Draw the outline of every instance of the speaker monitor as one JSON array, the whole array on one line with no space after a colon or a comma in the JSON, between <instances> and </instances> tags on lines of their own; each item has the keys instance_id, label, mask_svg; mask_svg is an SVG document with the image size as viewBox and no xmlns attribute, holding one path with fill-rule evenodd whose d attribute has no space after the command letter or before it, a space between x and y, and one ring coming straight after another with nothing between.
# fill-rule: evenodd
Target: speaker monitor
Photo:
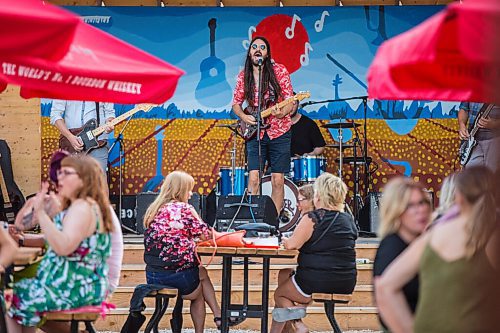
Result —
<instances>
[{"instance_id":1,"label":"speaker monitor","mask_svg":"<svg viewBox=\"0 0 500 333\"><path fill-rule=\"evenodd\" d=\"M379 226L380 214L379 210L380 204L380 200L383 194L379 192L370 192L366 198L364 205L359 214L359 223L361 231L376 233L378 232ZM434 192L425 189L433 208L434 196Z\"/></svg>"},{"instance_id":2,"label":"speaker monitor","mask_svg":"<svg viewBox=\"0 0 500 333\"><path fill-rule=\"evenodd\" d=\"M219 197L216 214L216 221L218 230L225 230L234 219L231 229L240 224L255 222L269 224L279 228L278 216L276 208L270 196L265 195L257 196L226 195Z\"/></svg>"},{"instance_id":3,"label":"speaker monitor","mask_svg":"<svg viewBox=\"0 0 500 333\"><path fill-rule=\"evenodd\" d=\"M379 211L380 199L382 194L378 192L370 192L366 198L363 208L359 211L359 224L361 231L376 233L378 232L379 224Z\"/></svg>"},{"instance_id":4,"label":"speaker monitor","mask_svg":"<svg viewBox=\"0 0 500 333\"><path fill-rule=\"evenodd\" d=\"M136 195L122 195L122 202L121 211L119 211L120 207L119 199L119 195L110 195L110 201L115 211L121 222L123 229L128 231L135 232L137 231L136 222Z\"/></svg>"},{"instance_id":5,"label":"speaker monitor","mask_svg":"<svg viewBox=\"0 0 500 333\"><path fill-rule=\"evenodd\" d=\"M136 209L136 225L138 233L143 234L145 229L143 222L144 216L148 208L158 195L158 192L145 192L137 194ZM204 205L205 207L205 197L194 192L192 196L189 200L189 204L193 206L201 218L204 220L205 218L204 212L205 212Z\"/></svg>"}]
</instances>

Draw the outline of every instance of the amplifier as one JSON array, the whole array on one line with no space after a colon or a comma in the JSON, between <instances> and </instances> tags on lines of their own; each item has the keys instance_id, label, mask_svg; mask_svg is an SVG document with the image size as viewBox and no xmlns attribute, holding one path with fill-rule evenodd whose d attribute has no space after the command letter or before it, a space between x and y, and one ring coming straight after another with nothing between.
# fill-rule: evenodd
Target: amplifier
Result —
<instances>
[{"instance_id":1,"label":"amplifier","mask_svg":"<svg viewBox=\"0 0 500 333\"><path fill-rule=\"evenodd\" d=\"M231 227L232 230L236 225L255 222L269 224L279 228L278 215L274 204L270 196L264 195L247 196L235 195L228 195L219 197L216 214L216 225L218 229L228 226L230 222L234 219L235 221Z\"/></svg>"},{"instance_id":2,"label":"amplifier","mask_svg":"<svg viewBox=\"0 0 500 333\"><path fill-rule=\"evenodd\" d=\"M121 212L119 209L119 195L110 195L110 201L121 223L124 230L129 231L136 233L137 232L136 223L136 195L122 195L122 203Z\"/></svg>"},{"instance_id":3,"label":"amplifier","mask_svg":"<svg viewBox=\"0 0 500 333\"><path fill-rule=\"evenodd\" d=\"M137 194L136 209L136 224L138 233L143 234L144 232L143 218L148 208L158 195L158 192L145 192ZM200 195L194 192L190 200L189 198L189 203L193 206L199 215L203 220L206 218L205 213L205 196Z\"/></svg>"}]
</instances>

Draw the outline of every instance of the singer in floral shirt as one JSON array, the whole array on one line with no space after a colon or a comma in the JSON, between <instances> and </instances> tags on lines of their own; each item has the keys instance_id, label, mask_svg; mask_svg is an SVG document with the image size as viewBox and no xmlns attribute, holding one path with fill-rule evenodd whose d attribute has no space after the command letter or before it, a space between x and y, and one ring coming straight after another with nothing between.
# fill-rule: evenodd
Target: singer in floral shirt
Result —
<instances>
[{"instance_id":1,"label":"singer in floral shirt","mask_svg":"<svg viewBox=\"0 0 500 333\"><path fill-rule=\"evenodd\" d=\"M291 121L290 114L296 101L292 100L293 90L289 73L284 65L276 63L272 60L271 46L266 38L258 36L253 38L250 44L245 61L244 69L239 73L234 91L232 105L233 112L239 117L241 122L248 128L254 128L257 123L259 100L259 83L260 81L261 100L260 98L261 111L270 110L271 114L265 120L265 126L261 127L260 140L257 140L257 135L247 141L246 146L249 175L248 190L250 194L258 194L259 184L259 170L263 170L267 159L272 181L272 192L271 197L279 214L283 206L284 196L284 174L290 172ZM249 106L243 111L244 102ZM285 102L281 106L279 102Z\"/></svg>"}]
</instances>

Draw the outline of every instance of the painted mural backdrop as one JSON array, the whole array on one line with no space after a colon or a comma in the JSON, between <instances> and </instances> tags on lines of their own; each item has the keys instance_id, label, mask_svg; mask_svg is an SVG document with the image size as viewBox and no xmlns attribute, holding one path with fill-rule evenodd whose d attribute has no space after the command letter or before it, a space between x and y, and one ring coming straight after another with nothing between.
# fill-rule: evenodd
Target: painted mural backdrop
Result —
<instances>
[{"instance_id":1,"label":"painted mural backdrop","mask_svg":"<svg viewBox=\"0 0 500 333\"><path fill-rule=\"evenodd\" d=\"M360 141L367 139L368 155L374 160L369 171L372 176L371 187L377 189L393 175L400 174L411 176L425 184L430 190L437 191L443 178L454 169L458 144L455 120L458 104L433 101L368 101L365 108L361 97L366 95L366 73L377 49L383 41L414 26L438 11L441 6L374 6L370 7L312 7L218 8L72 7L85 21L145 50L185 70L174 97L148 113L138 113L124 131L124 194L158 190L163 176L175 169L184 170L195 176L197 192L207 194L216 186L220 167L230 166L230 152L235 143L232 131L219 125L233 123L235 118L231 111L232 90L238 73L241 69L252 36L263 35L271 41L274 61L287 65L295 91L311 91L310 101L321 102L303 107L302 112L321 124L349 119L364 125L364 116L367 120L366 133L362 125L357 132ZM42 100L43 132L43 175L46 175L48 158L57 145L58 131L49 124L51 100ZM116 149L110 155L112 180L111 192L116 194L119 158ZM333 148L327 148L325 154L330 172L337 172L338 166L334 161L340 153ZM338 131L321 128L328 145L338 141ZM243 141L236 139L237 165L243 165ZM351 145L357 133L350 129L343 132L343 141ZM345 179L351 190L354 185L351 168L346 167ZM133 105L115 105L118 115L130 110ZM115 128L114 137L123 129L122 124ZM331 100L359 97L346 101ZM352 150L346 150L345 155L352 155Z\"/></svg>"}]
</instances>

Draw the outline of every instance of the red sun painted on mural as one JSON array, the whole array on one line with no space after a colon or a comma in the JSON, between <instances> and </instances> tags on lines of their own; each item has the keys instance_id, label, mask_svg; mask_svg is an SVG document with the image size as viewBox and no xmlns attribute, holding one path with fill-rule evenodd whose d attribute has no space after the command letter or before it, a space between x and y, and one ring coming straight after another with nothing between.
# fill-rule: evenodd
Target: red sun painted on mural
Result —
<instances>
[{"instance_id":1,"label":"red sun painted on mural","mask_svg":"<svg viewBox=\"0 0 500 333\"><path fill-rule=\"evenodd\" d=\"M309 51L308 47L309 43L309 38L306 30L298 16L294 15L294 17L282 14L275 14L264 19L256 26L256 30L251 37L260 36L264 37L270 42L271 48L272 58L278 63L285 65L290 74L301 68L301 64L308 63Z\"/></svg>"}]
</instances>

